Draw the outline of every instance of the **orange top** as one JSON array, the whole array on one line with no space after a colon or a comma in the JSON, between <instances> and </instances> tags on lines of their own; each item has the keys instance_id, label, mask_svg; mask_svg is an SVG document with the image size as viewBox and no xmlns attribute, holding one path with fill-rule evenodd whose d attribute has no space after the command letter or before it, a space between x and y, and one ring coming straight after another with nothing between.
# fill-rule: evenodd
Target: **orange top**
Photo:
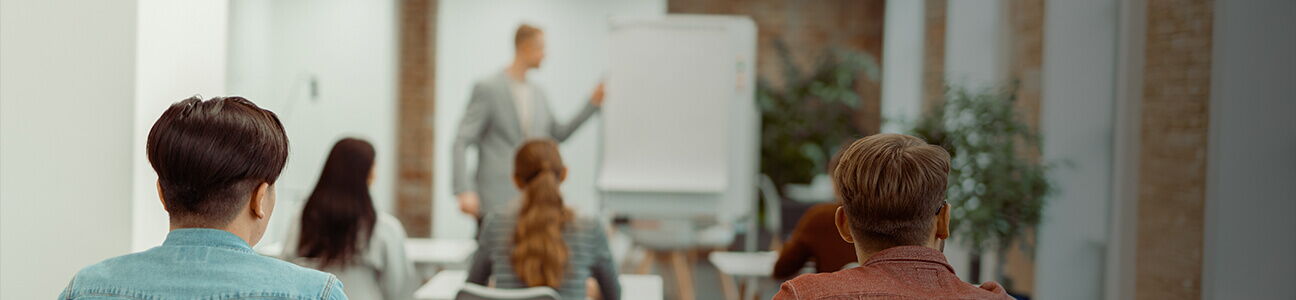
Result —
<instances>
[{"instance_id":1,"label":"orange top","mask_svg":"<svg viewBox=\"0 0 1296 300\"><path fill-rule=\"evenodd\" d=\"M840 271L844 265L857 261L853 245L844 241L838 233L835 223L835 212L840 205L833 203L826 203L813 206L801 217L791 236L780 251L778 260L774 267L773 276L780 279L793 277L797 274L807 261L814 260L817 273Z\"/></svg>"}]
</instances>

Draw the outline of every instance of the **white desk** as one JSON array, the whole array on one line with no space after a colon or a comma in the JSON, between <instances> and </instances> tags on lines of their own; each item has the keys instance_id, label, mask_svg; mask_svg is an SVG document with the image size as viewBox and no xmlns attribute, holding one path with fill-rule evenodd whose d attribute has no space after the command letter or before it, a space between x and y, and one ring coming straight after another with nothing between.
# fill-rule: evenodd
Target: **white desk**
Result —
<instances>
[{"instance_id":1,"label":"white desk","mask_svg":"<svg viewBox=\"0 0 1296 300\"><path fill-rule=\"evenodd\" d=\"M657 275L649 275L621 274L619 278L622 290L621 295L621 299L626 300L660 300L664 299L664 290L662 278Z\"/></svg>"},{"instance_id":2,"label":"white desk","mask_svg":"<svg viewBox=\"0 0 1296 300\"><path fill-rule=\"evenodd\" d=\"M759 281L765 278L771 277L773 268L778 258L778 252L712 252L709 256L709 260L713 263L720 272L736 277L740 280L745 279L747 283L741 299L751 299L754 294L759 292Z\"/></svg>"},{"instance_id":3,"label":"white desk","mask_svg":"<svg viewBox=\"0 0 1296 300\"><path fill-rule=\"evenodd\" d=\"M778 252L723 252L717 251L710 254L709 259L720 271L733 276L752 277L768 277L772 275L773 267L778 257Z\"/></svg>"},{"instance_id":4,"label":"white desk","mask_svg":"<svg viewBox=\"0 0 1296 300\"><path fill-rule=\"evenodd\" d=\"M466 284L467 272L463 270L446 270L438 273L429 281L419 288L414 295L415 299L426 300L449 300L454 299L459 290Z\"/></svg>"},{"instance_id":5,"label":"white desk","mask_svg":"<svg viewBox=\"0 0 1296 300\"><path fill-rule=\"evenodd\" d=\"M437 239L411 238L406 241L406 254L409 260L415 263L429 264L441 266L447 265L462 264L466 262L476 250L478 246L475 240L467 239Z\"/></svg>"},{"instance_id":6,"label":"white desk","mask_svg":"<svg viewBox=\"0 0 1296 300\"><path fill-rule=\"evenodd\" d=\"M439 273L415 292L415 299L424 300L452 300L465 284L467 277L466 271L458 270L446 270ZM624 274L619 276L622 290L620 299L627 300L663 300L663 285L661 277L656 275L642 275Z\"/></svg>"}]
</instances>

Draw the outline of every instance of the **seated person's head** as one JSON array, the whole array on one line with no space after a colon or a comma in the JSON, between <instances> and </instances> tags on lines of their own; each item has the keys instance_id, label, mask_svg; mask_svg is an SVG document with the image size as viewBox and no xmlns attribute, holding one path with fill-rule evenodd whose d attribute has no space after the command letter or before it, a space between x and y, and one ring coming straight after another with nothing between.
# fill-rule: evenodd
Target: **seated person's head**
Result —
<instances>
[{"instance_id":1,"label":"seated person's head","mask_svg":"<svg viewBox=\"0 0 1296 300\"><path fill-rule=\"evenodd\" d=\"M158 177L158 187L162 202L169 215L172 228L212 228L228 230L237 234L243 233L250 244L255 244L261 237L274 206L273 186L285 165L288 151L287 138L282 125L276 115L241 97L214 98L206 101L194 97L172 104L155 123L149 133L147 143L147 156Z\"/></svg>"},{"instance_id":2,"label":"seated person's head","mask_svg":"<svg viewBox=\"0 0 1296 300\"><path fill-rule=\"evenodd\" d=\"M302 209L297 255L316 259L320 268L347 266L357 260L375 228L377 216L370 193L370 185L374 177L375 148L369 142L354 138L345 138L335 143L329 155L317 183Z\"/></svg>"},{"instance_id":3,"label":"seated person's head","mask_svg":"<svg viewBox=\"0 0 1296 300\"><path fill-rule=\"evenodd\" d=\"M518 151L515 158L514 179L523 193L513 240L514 245L511 263L518 277L528 286L546 286L560 288L566 268L569 252L561 231L574 218L571 210L565 206L558 185L565 179L567 169L563 164L556 142L549 140L532 140L525 143Z\"/></svg>"},{"instance_id":4,"label":"seated person's head","mask_svg":"<svg viewBox=\"0 0 1296 300\"><path fill-rule=\"evenodd\" d=\"M950 162L949 155L943 148L929 144L915 137L898 134L878 134L857 140L841 151L839 164L832 172L834 187L843 206L836 213L837 228L843 239L854 244L858 253L871 253L893 247L910 245L925 246L939 249L943 240L949 237L949 205L944 201Z\"/></svg>"}]
</instances>

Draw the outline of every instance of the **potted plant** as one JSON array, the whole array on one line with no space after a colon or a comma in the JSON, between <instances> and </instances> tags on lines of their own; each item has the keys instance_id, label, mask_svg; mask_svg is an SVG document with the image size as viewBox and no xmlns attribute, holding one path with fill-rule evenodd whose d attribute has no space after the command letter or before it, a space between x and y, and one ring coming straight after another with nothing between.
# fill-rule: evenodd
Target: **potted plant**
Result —
<instances>
[{"instance_id":1,"label":"potted plant","mask_svg":"<svg viewBox=\"0 0 1296 300\"><path fill-rule=\"evenodd\" d=\"M961 243L972 251L970 267L972 282L980 282L981 254L987 251L995 251L1001 264L1008 248L1033 227L1039 224L1046 197L1053 188L1045 174L1052 164L1040 162L1032 153L1040 153L1040 135L1023 122L1015 110L1016 90L1014 86L971 92L964 88L949 88L942 104L935 105L916 122L912 131L915 135L947 149L951 155L951 168L947 198L951 206L951 232ZM1002 280L1002 267L998 270L995 280Z\"/></svg>"},{"instance_id":2,"label":"potted plant","mask_svg":"<svg viewBox=\"0 0 1296 300\"><path fill-rule=\"evenodd\" d=\"M860 79L876 80L880 70L875 59L867 53L842 49L830 49L821 54L816 66L809 73L802 73L791 57L785 43L777 40L775 44L783 64L783 82L781 87L776 87L763 77L759 80L757 86L757 102L762 114L761 172L769 176L780 190L788 183L809 183L815 176L825 172L827 162L838 145L864 134L853 117L860 106L860 97L856 91Z\"/></svg>"}]
</instances>

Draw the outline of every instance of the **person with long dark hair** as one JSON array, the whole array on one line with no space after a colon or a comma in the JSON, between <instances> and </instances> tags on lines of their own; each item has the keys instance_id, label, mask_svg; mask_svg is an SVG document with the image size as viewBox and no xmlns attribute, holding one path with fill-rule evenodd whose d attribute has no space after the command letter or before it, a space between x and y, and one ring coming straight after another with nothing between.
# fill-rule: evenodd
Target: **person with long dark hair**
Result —
<instances>
[{"instance_id":1,"label":"person with long dark hair","mask_svg":"<svg viewBox=\"0 0 1296 300\"><path fill-rule=\"evenodd\" d=\"M479 248L469 272L468 282L485 286L493 274L497 288L553 287L565 299L586 299L586 280L592 278L597 282L602 300L618 300L620 295L620 287L605 232L600 222L590 218L578 218L564 203L558 185L566 178L567 168L563 165L556 142L549 140L532 140L523 144L516 154L513 178L522 193L516 210L488 214L478 236Z\"/></svg>"},{"instance_id":2,"label":"person with long dark hair","mask_svg":"<svg viewBox=\"0 0 1296 300\"><path fill-rule=\"evenodd\" d=\"M305 266L332 273L346 283L344 290L355 299L410 299L417 284L413 269L404 252L406 235L399 221L393 216L375 211L369 188L373 178L375 151L370 143L356 138L346 138L337 142L332 149L315 188L309 197L301 213L300 223L290 233L285 253L286 259Z\"/></svg>"}]
</instances>

